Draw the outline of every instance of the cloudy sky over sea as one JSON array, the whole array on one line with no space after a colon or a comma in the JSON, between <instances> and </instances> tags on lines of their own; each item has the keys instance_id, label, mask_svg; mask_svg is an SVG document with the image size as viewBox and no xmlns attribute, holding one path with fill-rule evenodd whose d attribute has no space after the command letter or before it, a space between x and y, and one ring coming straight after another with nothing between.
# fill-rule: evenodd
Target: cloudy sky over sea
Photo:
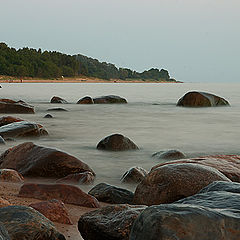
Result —
<instances>
[{"instance_id":1,"label":"cloudy sky over sea","mask_svg":"<svg viewBox=\"0 0 240 240\"><path fill-rule=\"evenodd\" d=\"M128 67L135 70L140 71L154 67L167 69L175 79L187 82L240 82L240 0L234 0L100 0L0 0L0 42L4 42L13 48L30 47L45 50L54 50L69 54L76 54L80 53L104 61L113 63L118 67Z\"/></svg>"}]
</instances>

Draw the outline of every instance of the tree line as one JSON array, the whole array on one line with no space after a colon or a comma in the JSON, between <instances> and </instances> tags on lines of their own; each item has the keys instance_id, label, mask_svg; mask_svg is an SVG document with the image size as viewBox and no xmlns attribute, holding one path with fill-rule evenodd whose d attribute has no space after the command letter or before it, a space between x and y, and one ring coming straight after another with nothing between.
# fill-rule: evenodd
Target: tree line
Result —
<instances>
[{"instance_id":1,"label":"tree line","mask_svg":"<svg viewBox=\"0 0 240 240\"><path fill-rule=\"evenodd\" d=\"M46 78L58 78L62 76L67 77L77 77L81 76L94 77L104 79L120 79L124 80L129 79L151 79L159 81L175 81L171 79L167 70L154 68L140 73L127 68L118 68L113 64L104 62L100 62L96 59L91 58L80 54L76 55L69 55L54 51L43 51L25 47L18 50L9 47L4 43L0 43L0 75L3 75L19 77Z\"/></svg>"}]
</instances>

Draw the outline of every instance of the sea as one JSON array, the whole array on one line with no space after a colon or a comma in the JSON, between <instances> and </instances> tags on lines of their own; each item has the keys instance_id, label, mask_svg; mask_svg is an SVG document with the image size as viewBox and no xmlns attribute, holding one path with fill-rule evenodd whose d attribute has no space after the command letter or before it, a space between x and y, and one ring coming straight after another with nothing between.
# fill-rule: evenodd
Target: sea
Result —
<instances>
[{"instance_id":1,"label":"sea","mask_svg":"<svg viewBox=\"0 0 240 240\"><path fill-rule=\"evenodd\" d=\"M240 154L240 83L234 83L1 83L0 97L16 100L22 100L35 106L35 114L3 114L2 116L10 115L42 124L49 131L49 136L33 139L19 139L0 146L0 153L11 147L27 141L31 141L39 145L59 149L77 157L89 165L96 172L96 180L94 184L103 182L119 186L123 186L120 181L122 175L130 168L134 166L140 166L149 171L152 166L164 161L151 157L153 153L164 150L177 149L184 153L188 158L219 154ZM176 106L177 101L186 93L193 90L209 92L222 97L229 101L231 107L188 108ZM114 152L96 150L97 143L104 138L115 133L120 133L131 139L141 150L136 151ZM78 100L85 96L97 97L104 95L116 95L127 98L128 104L100 104L88 105L76 104ZM54 96L58 96L67 100L69 104L51 104L50 99ZM63 112L48 112L47 110L55 107L62 107L69 111ZM53 118L43 118L48 113L52 114ZM129 185L125 187L134 190L135 186ZM86 191L92 186L84 186Z\"/></svg>"}]
</instances>

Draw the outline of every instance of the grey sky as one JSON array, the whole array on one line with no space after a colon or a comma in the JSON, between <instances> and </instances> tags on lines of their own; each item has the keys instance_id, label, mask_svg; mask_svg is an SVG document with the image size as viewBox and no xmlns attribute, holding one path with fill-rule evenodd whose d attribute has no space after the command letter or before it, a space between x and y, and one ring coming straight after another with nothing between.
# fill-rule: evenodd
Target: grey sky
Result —
<instances>
[{"instance_id":1,"label":"grey sky","mask_svg":"<svg viewBox=\"0 0 240 240\"><path fill-rule=\"evenodd\" d=\"M50 50L54 50L69 54L75 54L80 53L104 61L113 63L119 67L128 67L135 70L140 71L154 67L167 69L174 78L187 82L240 81L240 0L235 0L0 0L0 41L6 43L11 47L19 48L24 47L40 48Z\"/></svg>"}]
</instances>

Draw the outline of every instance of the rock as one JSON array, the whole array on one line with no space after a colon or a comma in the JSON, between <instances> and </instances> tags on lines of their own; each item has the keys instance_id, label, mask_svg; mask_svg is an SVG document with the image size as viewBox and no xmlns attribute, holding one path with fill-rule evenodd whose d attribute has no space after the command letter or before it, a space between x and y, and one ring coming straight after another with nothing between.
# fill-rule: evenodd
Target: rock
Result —
<instances>
[{"instance_id":1,"label":"rock","mask_svg":"<svg viewBox=\"0 0 240 240\"><path fill-rule=\"evenodd\" d=\"M68 211L65 206L63 202L55 199L53 199L49 201L45 201L31 204L29 206L33 208L45 216L45 217L54 222L56 222L64 224L72 224Z\"/></svg>"},{"instance_id":2,"label":"rock","mask_svg":"<svg viewBox=\"0 0 240 240\"><path fill-rule=\"evenodd\" d=\"M50 177L61 178L73 173L79 173L87 171L91 172L95 175L93 171L89 166L73 156L59 150L40 146L36 145L31 142L26 142L16 146L5 151L0 157L0 168L8 168L16 170L24 176L41 177Z\"/></svg>"},{"instance_id":3,"label":"rock","mask_svg":"<svg viewBox=\"0 0 240 240\"><path fill-rule=\"evenodd\" d=\"M19 196L21 197L34 198L38 199L45 200L57 199L62 201L65 203L72 204L80 206L95 208L99 208L99 202L92 196L83 192L81 189L75 186L63 184L41 184L25 183L21 188L19 192Z\"/></svg>"},{"instance_id":4,"label":"rock","mask_svg":"<svg viewBox=\"0 0 240 240\"><path fill-rule=\"evenodd\" d=\"M119 96L111 95L107 95L109 96L103 96L95 98L93 100L95 104L117 104L115 103L120 104L126 104L127 102L127 100Z\"/></svg>"},{"instance_id":5,"label":"rock","mask_svg":"<svg viewBox=\"0 0 240 240\"><path fill-rule=\"evenodd\" d=\"M231 180L236 182L240 182L240 155L215 155L211 156L208 156L196 158L179 160L173 161L168 162L159 164L153 167L152 170L161 166L168 165L168 164L185 163L198 164L213 167L225 175Z\"/></svg>"},{"instance_id":6,"label":"rock","mask_svg":"<svg viewBox=\"0 0 240 240\"><path fill-rule=\"evenodd\" d=\"M55 96L53 96L50 102L51 103L57 103L66 104L67 102L67 101L59 97Z\"/></svg>"},{"instance_id":7,"label":"rock","mask_svg":"<svg viewBox=\"0 0 240 240\"><path fill-rule=\"evenodd\" d=\"M23 176L16 171L12 169L0 169L0 181L11 182L18 182L20 183L24 181L24 180Z\"/></svg>"},{"instance_id":8,"label":"rock","mask_svg":"<svg viewBox=\"0 0 240 240\"><path fill-rule=\"evenodd\" d=\"M131 204L133 199L133 194L132 192L125 189L116 187L105 183L102 183L98 184L87 193L93 196L100 201L103 202L115 204L122 204L126 203Z\"/></svg>"},{"instance_id":9,"label":"rock","mask_svg":"<svg viewBox=\"0 0 240 240\"><path fill-rule=\"evenodd\" d=\"M5 140L0 136L0 144L5 144Z\"/></svg>"},{"instance_id":10,"label":"rock","mask_svg":"<svg viewBox=\"0 0 240 240\"><path fill-rule=\"evenodd\" d=\"M10 202L0 197L0 208L8 206L12 205L9 203ZM0 235L1 237L1 233ZM0 239L1 239L1 238L0 237Z\"/></svg>"},{"instance_id":11,"label":"rock","mask_svg":"<svg viewBox=\"0 0 240 240\"><path fill-rule=\"evenodd\" d=\"M17 102L9 99L0 99L0 113L35 113L34 111L34 107L22 101Z\"/></svg>"},{"instance_id":12,"label":"rock","mask_svg":"<svg viewBox=\"0 0 240 240\"><path fill-rule=\"evenodd\" d=\"M221 210L213 209L195 205L181 204L163 204L161 205L149 207L142 212L135 221L131 230L129 240L157 240L161 239L163 240L167 239L172 240L200 240L227 239L235 240L239 239L240 233L240 217L239 212L232 211L228 209Z\"/></svg>"},{"instance_id":13,"label":"rock","mask_svg":"<svg viewBox=\"0 0 240 240\"><path fill-rule=\"evenodd\" d=\"M130 168L127 172L125 172L121 179L122 182L127 183L140 183L146 176L148 172L144 169L140 167L134 167Z\"/></svg>"},{"instance_id":14,"label":"rock","mask_svg":"<svg viewBox=\"0 0 240 240\"><path fill-rule=\"evenodd\" d=\"M64 112L65 112L69 111L63 108L49 108L51 109L47 109L47 111L51 111Z\"/></svg>"},{"instance_id":15,"label":"rock","mask_svg":"<svg viewBox=\"0 0 240 240\"><path fill-rule=\"evenodd\" d=\"M47 114L43 117L46 118L53 118L53 117L51 114Z\"/></svg>"},{"instance_id":16,"label":"rock","mask_svg":"<svg viewBox=\"0 0 240 240\"><path fill-rule=\"evenodd\" d=\"M98 143L97 148L97 149L101 150L118 151L132 150L136 150L139 149L135 143L134 143L128 138L120 134L114 134L105 138Z\"/></svg>"},{"instance_id":17,"label":"rock","mask_svg":"<svg viewBox=\"0 0 240 240\"><path fill-rule=\"evenodd\" d=\"M59 183L64 183L81 184L92 184L94 181L95 177L93 173L88 171L84 171L86 172L70 174L63 178L57 180L56 182Z\"/></svg>"},{"instance_id":18,"label":"rock","mask_svg":"<svg viewBox=\"0 0 240 240\"><path fill-rule=\"evenodd\" d=\"M29 207L23 206L7 206L9 207L0 208L0 220L8 232L11 240L51 240L66 240L62 234L58 232L52 222L45 217L37 211Z\"/></svg>"},{"instance_id":19,"label":"rock","mask_svg":"<svg viewBox=\"0 0 240 240\"><path fill-rule=\"evenodd\" d=\"M17 118L10 116L4 116L0 118L0 127L11 123L16 122L25 121L23 119Z\"/></svg>"},{"instance_id":20,"label":"rock","mask_svg":"<svg viewBox=\"0 0 240 240\"><path fill-rule=\"evenodd\" d=\"M101 209L89 212L81 216L78 222L78 229L83 239L90 240L128 240L131 228L134 221L138 216L145 208L145 206L118 205L110 206L101 208Z\"/></svg>"},{"instance_id":21,"label":"rock","mask_svg":"<svg viewBox=\"0 0 240 240\"><path fill-rule=\"evenodd\" d=\"M137 187L134 194L134 204L154 205L166 203L171 203L178 200L195 194L203 188L211 183L215 181L230 181L227 177L214 168L209 167L196 164L170 164L157 168L149 173L145 178Z\"/></svg>"},{"instance_id":22,"label":"rock","mask_svg":"<svg viewBox=\"0 0 240 240\"><path fill-rule=\"evenodd\" d=\"M2 223L0 223L0 239L3 240L11 240L9 235L6 229Z\"/></svg>"},{"instance_id":23,"label":"rock","mask_svg":"<svg viewBox=\"0 0 240 240\"><path fill-rule=\"evenodd\" d=\"M186 157L183 153L178 150L169 150L165 151L160 151L153 154L152 157L154 157L160 159L164 159L173 160L186 158Z\"/></svg>"},{"instance_id":24,"label":"rock","mask_svg":"<svg viewBox=\"0 0 240 240\"><path fill-rule=\"evenodd\" d=\"M48 135L48 134L47 130L40 125L35 123L24 121L20 121L18 122L14 122L0 127L0 134L3 138L20 137L38 137L44 135Z\"/></svg>"},{"instance_id":25,"label":"rock","mask_svg":"<svg viewBox=\"0 0 240 240\"><path fill-rule=\"evenodd\" d=\"M86 96L84 97L79 100L78 100L77 104L94 104L94 102L92 98L88 96Z\"/></svg>"},{"instance_id":26,"label":"rock","mask_svg":"<svg viewBox=\"0 0 240 240\"><path fill-rule=\"evenodd\" d=\"M194 92L189 92L187 93L177 102L177 106L190 107L209 107L224 106L229 105L228 101L220 97L209 93L193 91Z\"/></svg>"}]
</instances>

